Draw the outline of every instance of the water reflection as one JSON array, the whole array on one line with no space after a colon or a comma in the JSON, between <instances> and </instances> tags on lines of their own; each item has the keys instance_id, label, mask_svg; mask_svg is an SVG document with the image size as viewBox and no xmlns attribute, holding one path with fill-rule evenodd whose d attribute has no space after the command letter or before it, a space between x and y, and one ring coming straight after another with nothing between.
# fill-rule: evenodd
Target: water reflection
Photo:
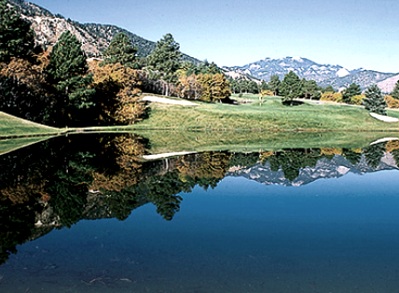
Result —
<instances>
[{"instance_id":1,"label":"water reflection","mask_svg":"<svg viewBox=\"0 0 399 293\"><path fill-rule=\"evenodd\" d=\"M162 160L147 161L142 158L150 147L146 139L133 135L76 135L51 140L0 156L0 263L5 263L11 254L17 253L17 246L35 239L39 239L53 230L71 226L84 219L94 219L114 218L121 220L127 220L133 211L150 202L165 221L171 221L179 211L184 197L191 192L201 190L206 191L217 187L223 178L242 178L229 185L237 187L225 189L224 195L234 195L236 191L246 189L248 194L255 193L258 187L247 182L258 182L264 185L293 186L305 186L320 179L337 178L349 174L365 174L379 171L396 169L399 156L399 142L382 143L359 149L324 148L320 149L290 149L266 151L255 153L207 152L178 156ZM223 214L222 210L214 211L209 204L204 202L201 209L193 210L187 207L186 214L197 215L201 213L211 215L215 213ZM267 234L272 240L279 234L275 227L287 224L266 222L261 218L256 218L277 235ZM243 215L256 213L256 206L247 207L248 203L239 199ZM281 205L277 200L266 210L272 218L275 213L272 206L280 211ZM218 223L208 222L212 237L218 237L213 229L217 227ZM298 198L295 208L301 208L301 190L295 193ZM328 221L329 212L327 208L318 222ZM300 239L293 230L291 237L301 245ZM238 227L243 224L239 221L225 225ZM229 201L224 201L221 206L229 207ZM318 193L328 192L319 187ZM265 237L259 230L255 235ZM191 236L193 242L200 234ZM230 260L224 258L223 262L228 264ZM153 266L161 268L154 260ZM136 225L146 227L143 222ZM243 216L241 220L245 222L247 217ZM163 235L162 229L156 232ZM237 230L232 233L243 233ZM183 256L175 256L179 259Z\"/></svg>"}]
</instances>

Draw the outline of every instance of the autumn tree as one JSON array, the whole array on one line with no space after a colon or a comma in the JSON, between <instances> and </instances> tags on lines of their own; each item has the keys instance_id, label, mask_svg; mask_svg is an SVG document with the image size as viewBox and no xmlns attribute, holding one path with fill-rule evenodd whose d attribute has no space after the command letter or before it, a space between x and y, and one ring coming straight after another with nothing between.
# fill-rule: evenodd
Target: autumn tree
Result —
<instances>
[{"instance_id":1,"label":"autumn tree","mask_svg":"<svg viewBox=\"0 0 399 293\"><path fill-rule=\"evenodd\" d=\"M95 96L96 104L94 110L95 119L99 125L118 124L131 124L140 120L146 116L147 110L145 103L141 101L139 96L141 83L138 71L128 67L126 67L119 63L100 66L96 61L90 64L90 70L93 75L93 86L96 90Z\"/></svg>"},{"instance_id":2,"label":"autumn tree","mask_svg":"<svg viewBox=\"0 0 399 293\"><path fill-rule=\"evenodd\" d=\"M178 81L178 85L177 89L178 93L181 98L197 100L200 99L201 90L201 86L199 82L198 81L197 75L193 73L189 75L181 74Z\"/></svg>"},{"instance_id":3,"label":"autumn tree","mask_svg":"<svg viewBox=\"0 0 399 293\"><path fill-rule=\"evenodd\" d=\"M229 82L223 74L199 74L197 78L200 85L200 99L204 101L211 102L219 102L229 97L231 93Z\"/></svg>"},{"instance_id":4,"label":"autumn tree","mask_svg":"<svg viewBox=\"0 0 399 293\"><path fill-rule=\"evenodd\" d=\"M345 89L342 93L343 101L346 103L350 104L351 102L352 97L359 95L361 95L362 92L360 86L357 84L355 83L351 83L348 88Z\"/></svg>"},{"instance_id":5,"label":"autumn tree","mask_svg":"<svg viewBox=\"0 0 399 293\"><path fill-rule=\"evenodd\" d=\"M365 107L365 109L378 114L385 115L386 115L386 111L385 110L386 106L387 106L383 95L381 91L378 86L374 84L369 87L365 92L365 97L363 100L363 104Z\"/></svg>"},{"instance_id":6,"label":"autumn tree","mask_svg":"<svg viewBox=\"0 0 399 293\"><path fill-rule=\"evenodd\" d=\"M43 76L40 62L32 64L30 61L23 59L18 59L13 57L7 65L7 66L0 69L0 110L29 120L41 123L48 123L47 118L52 110L52 97L48 94Z\"/></svg>"},{"instance_id":7,"label":"autumn tree","mask_svg":"<svg viewBox=\"0 0 399 293\"><path fill-rule=\"evenodd\" d=\"M50 55L50 61L45 71L46 71L48 82L54 86L56 93L59 97L56 107L61 118L66 125L76 122L83 118L83 113L90 108L94 106L93 96L94 90L88 87L93 78L88 73L88 67L86 61L86 56L81 48L81 44L73 34L66 30L60 37L53 49Z\"/></svg>"},{"instance_id":8,"label":"autumn tree","mask_svg":"<svg viewBox=\"0 0 399 293\"><path fill-rule=\"evenodd\" d=\"M182 55L180 51L180 45L176 42L171 34L166 34L162 39L157 42L155 48L147 58L147 65L149 69L157 73L158 77L166 82L164 94L169 96L169 88L168 83L176 83L178 78L177 71L181 65L181 59Z\"/></svg>"},{"instance_id":9,"label":"autumn tree","mask_svg":"<svg viewBox=\"0 0 399 293\"><path fill-rule=\"evenodd\" d=\"M23 58L27 58L32 54L34 47L34 35L33 30L31 30L29 22L21 18L7 0L0 0L0 62L8 62L12 57Z\"/></svg>"},{"instance_id":10,"label":"autumn tree","mask_svg":"<svg viewBox=\"0 0 399 293\"><path fill-rule=\"evenodd\" d=\"M112 39L109 46L105 51L103 55L104 59L103 64L112 64L119 63L127 67L136 68L138 67L136 55L138 50L133 46L131 41L127 35L123 33L118 33Z\"/></svg>"}]
</instances>

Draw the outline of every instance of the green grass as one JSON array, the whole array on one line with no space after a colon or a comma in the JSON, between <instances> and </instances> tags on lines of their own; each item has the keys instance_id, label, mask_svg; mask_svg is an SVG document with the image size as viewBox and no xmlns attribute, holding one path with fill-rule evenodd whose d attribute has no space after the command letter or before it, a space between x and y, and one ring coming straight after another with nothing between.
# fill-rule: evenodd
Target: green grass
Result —
<instances>
[{"instance_id":1,"label":"green grass","mask_svg":"<svg viewBox=\"0 0 399 293\"><path fill-rule=\"evenodd\" d=\"M24 137L44 135L52 135L64 132L63 130L56 128L50 127L29 121L7 114L3 112L0 112L0 138L20 137Z\"/></svg>"},{"instance_id":2,"label":"green grass","mask_svg":"<svg viewBox=\"0 0 399 293\"><path fill-rule=\"evenodd\" d=\"M223 131L231 130L238 131L255 131L288 132L296 131L313 132L337 131L341 132L378 131L398 131L399 123L385 123L372 118L367 111L361 107L344 105L316 104L309 102L296 106L282 106L280 99L275 97L267 98L263 104L259 104L257 96L245 97L253 103L237 105L216 104L198 103L198 107L189 107L152 103L150 118L134 125L134 129L142 129L194 130L208 131L212 130ZM391 116L399 117L399 113L394 111L388 111Z\"/></svg>"},{"instance_id":3,"label":"green grass","mask_svg":"<svg viewBox=\"0 0 399 293\"><path fill-rule=\"evenodd\" d=\"M85 128L57 129L34 123L0 112L0 154L19 147L36 141L36 136L45 135L55 135L63 133L96 132L133 132L148 138L151 144L151 152L155 153L175 151L198 151L215 150L248 151L267 149L323 147L345 147L350 148L363 147L376 140L384 137L393 136L398 137L399 123L384 123L373 118L362 107L342 105L320 104L310 101L298 106L283 106L280 99L276 97L270 97L260 106L257 95L245 95L237 100L246 104L234 105L198 103L198 107L190 107L153 103L149 104L152 110L149 119L130 126L99 127ZM4 140L13 137L33 137L33 140ZM399 111L388 110L388 114L395 117L399 117Z\"/></svg>"}]
</instances>

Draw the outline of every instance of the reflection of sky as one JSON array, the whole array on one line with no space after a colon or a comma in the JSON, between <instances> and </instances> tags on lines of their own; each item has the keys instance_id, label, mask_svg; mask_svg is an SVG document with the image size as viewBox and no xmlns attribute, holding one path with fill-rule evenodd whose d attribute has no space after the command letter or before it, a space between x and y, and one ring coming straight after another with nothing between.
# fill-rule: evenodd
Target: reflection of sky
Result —
<instances>
[{"instance_id":1,"label":"reflection of sky","mask_svg":"<svg viewBox=\"0 0 399 293\"><path fill-rule=\"evenodd\" d=\"M360 176L351 174L337 179L322 180L300 187L267 186L240 178L227 177L214 189L203 190L197 186L191 194L184 194L181 208L172 221L164 221L150 204L133 211L132 215L125 221L110 220L82 221L71 228L54 231L43 237L18 248L19 252L0 268L1 281L0 288L22 289L31 288L32 292L57 288L57 292L97 290L96 292L163 292L391 292L398 288L399 282L396 273L399 269L399 220L398 171L384 171Z\"/></svg>"}]
</instances>

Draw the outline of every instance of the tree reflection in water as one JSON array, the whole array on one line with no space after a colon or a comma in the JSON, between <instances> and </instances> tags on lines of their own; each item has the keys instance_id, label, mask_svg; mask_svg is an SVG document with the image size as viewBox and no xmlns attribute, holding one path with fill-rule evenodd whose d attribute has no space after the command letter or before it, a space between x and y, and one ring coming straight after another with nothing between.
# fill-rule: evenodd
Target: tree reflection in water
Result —
<instances>
[{"instance_id":1,"label":"tree reflection in water","mask_svg":"<svg viewBox=\"0 0 399 293\"><path fill-rule=\"evenodd\" d=\"M69 227L82 219L116 218L122 220L126 219L133 210L147 203L151 203L155 205L159 214L166 220L171 220L180 207L182 191L188 193L196 186L206 189L215 187L226 175L239 176L256 170L265 176L278 172L282 173L284 182L294 182L305 168L317 169L319 162L332 165L337 161L344 162L348 168L359 169L359 172L368 172L388 167L381 165L381 158L388 155L397 160L399 156L399 144L390 142L371 146L363 149L291 149L276 151L264 151L256 153L204 152L155 161L146 161L141 158L149 147L149 142L144 138L133 135L74 135L50 140L0 157L0 183L0 263L5 262L10 253L15 253L17 245L44 235L55 228ZM273 183L272 178L266 182Z\"/></svg>"}]
</instances>

